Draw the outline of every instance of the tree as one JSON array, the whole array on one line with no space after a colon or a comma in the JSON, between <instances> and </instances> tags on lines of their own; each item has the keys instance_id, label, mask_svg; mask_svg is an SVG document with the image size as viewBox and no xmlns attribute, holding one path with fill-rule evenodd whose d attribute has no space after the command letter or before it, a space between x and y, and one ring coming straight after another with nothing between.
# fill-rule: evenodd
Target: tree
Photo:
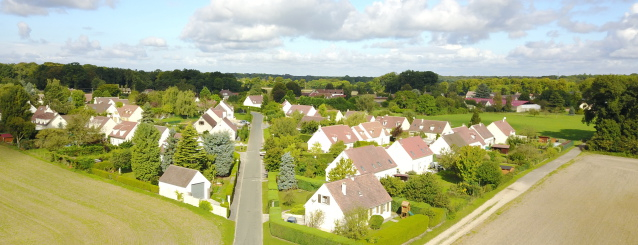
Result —
<instances>
[{"instance_id":1,"label":"tree","mask_svg":"<svg viewBox=\"0 0 638 245\"><path fill-rule=\"evenodd\" d=\"M71 96L70 90L65 86L60 84L60 81L56 79L50 80L48 78L46 87L44 93L44 103L50 106L51 109L61 114L66 114L74 108L74 104L72 100L70 100Z\"/></svg>"},{"instance_id":2,"label":"tree","mask_svg":"<svg viewBox=\"0 0 638 245\"><path fill-rule=\"evenodd\" d=\"M314 228L318 228L324 223L325 217L325 213L321 210L319 209L309 213L306 224L309 227Z\"/></svg>"},{"instance_id":3,"label":"tree","mask_svg":"<svg viewBox=\"0 0 638 245\"><path fill-rule=\"evenodd\" d=\"M563 106L565 102L564 98L561 95L558 91L553 91L550 96L548 105L547 105L550 111L553 112L559 112L563 111Z\"/></svg>"},{"instance_id":4,"label":"tree","mask_svg":"<svg viewBox=\"0 0 638 245\"><path fill-rule=\"evenodd\" d=\"M507 96L506 97L506 103L503 109L503 110L507 112L511 112L513 109L512 101L512 97L513 96L509 95Z\"/></svg>"},{"instance_id":5,"label":"tree","mask_svg":"<svg viewBox=\"0 0 638 245\"><path fill-rule=\"evenodd\" d=\"M362 207L358 207L353 209L346 212L343 219L335 221L335 226L334 233L338 235L344 236L356 240L360 240L366 237L369 231L368 226L368 210Z\"/></svg>"},{"instance_id":6,"label":"tree","mask_svg":"<svg viewBox=\"0 0 638 245\"><path fill-rule=\"evenodd\" d=\"M356 107L360 110L365 111L369 113L373 111L376 105L376 103L374 100L374 95L367 94L365 95L357 96L356 101Z\"/></svg>"},{"instance_id":7,"label":"tree","mask_svg":"<svg viewBox=\"0 0 638 245\"><path fill-rule=\"evenodd\" d=\"M55 128L46 129L40 130L37 134L35 143L36 147L48 149L50 151L54 151L59 149L63 147L69 143L68 135L66 131L67 130Z\"/></svg>"},{"instance_id":8,"label":"tree","mask_svg":"<svg viewBox=\"0 0 638 245\"><path fill-rule=\"evenodd\" d=\"M358 125L361 123L367 122L367 117L365 113L361 112L357 112L350 115L345 119L344 120L344 124L345 124L351 127Z\"/></svg>"},{"instance_id":9,"label":"tree","mask_svg":"<svg viewBox=\"0 0 638 245\"><path fill-rule=\"evenodd\" d=\"M406 183L404 189L404 194L407 199L416 201L420 202L424 202L436 207L446 207L449 203L448 197L444 194L441 186L436 177L431 173L427 173L411 177Z\"/></svg>"},{"instance_id":10,"label":"tree","mask_svg":"<svg viewBox=\"0 0 638 245\"><path fill-rule=\"evenodd\" d=\"M496 110L497 111L502 111L503 107L502 97L500 93L498 92L496 92L494 98L493 97L494 104L492 105Z\"/></svg>"},{"instance_id":11,"label":"tree","mask_svg":"<svg viewBox=\"0 0 638 245\"><path fill-rule=\"evenodd\" d=\"M33 134L35 134L35 124L32 123L20 117L10 117L5 124L5 126L8 130L13 136L18 148L21 148L21 144L22 140L32 137Z\"/></svg>"},{"instance_id":12,"label":"tree","mask_svg":"<svg viewBox=\"0 0 638 245\"><path fill-rule=\"evenodd\" d=\"M195 96L193 92L189 90L187 91L181 91L178 93L178 97L174 105L173 112L178 115L185 117L190 117L194 116L197 112L197 107L195 103Z\"/></svg>"},{"instance_id":13,"label":"tree","mask_svg":"<svg viewBox=\"0 0 638 245\"><path fill-rule=\"evenodd\" d=\"M405 182L396 177L391 176L388 176L381 178L380 181L383 186L390 196L394 197L398 197L403 195L403 190L405 187Z\"/></svg>"},{"instance_id":14,"label":"tree","mask_svg":"<svg viewBox=\"0 0 638 245\"><path fill-rule=\"evenodd\" d=\"M301 133L304 134L313 134L317 131L319 126L319 122L315 121L306 121L301 123Z\"/></svg>"},{"instance_id":15,"label":"tree","mask_svg":"<svg viewBox=\"0 0 638 245\"><path fill-rule=\"evenodd\" d=\"M280 171L277 177L277 183L279 191L293 189L297 188L297 181L295 177L295 169L294 158L291 156L290 152L286 152L281 159L280 167Z\"/></svg>"},{"instance_id":16,"label":"tree","mask_svg":"<svg viewBox=\"0 0 638 245\"><path fill-rule=\"evenodd\" d=\"M341 158L335 167L335 168L331 169L329 173L328 174L328 178L329 182L344 179L348 177L353 176L355 175L357 171L351 159L349 159Z\"/></svg>"},{"instance_id":17,"label":"tree","mask_svg":"<svg viewBox=\"0 0 638 245\"><path fill-rule=\"evenodd\" d=\"M204 151L197 141L198 137L197 131L189 124L182 132L182 139L178 142L176 151L173 157L175 165L197 170L202 172L206 160L206 156Z\"/></svg>"},{"instance_id":18,"label":"tree","mask_svg":"<svg viewBox=\"0 0 638 245\"><path fill-rule=\"evenodd\" d=\"M273 147L275 148L270 148L267 150L263 160L267 171L270 172L274 172L279 170L280 168L280 160L282 156L284 150L280 147Z\"/></svg>"},{"instance_id":19,"label":"tree","mask_svg":"<svg viewBox=\"0 0 638 245\"><path fill-rule=\"evenodd\" d=\"M400 125L392 129L391 134L391 138L395 140L399 137L400 137L403 132L403 130Z\"/></svg>"},{"instance_id":20,"label":"tree","mask_svg":"<svg viewBox=\"0 0 638 245\"><path fill-rule=\"evenodd\" d=\"M283 136L290 135L294 136L299 134L299 132L296 128L297 123L295 119L291 117L283 117L281 118L277 118L273 120L270 127L270 131L273 135L275 137L279 137Z\"/></svg>"},{"instance_id":21,"label":"tree","mask_svg":"<svg viewBox=\"0 0 638 245\"><path fill-rule=\"evenodd\" d=\"M491 96L491 91L487 85L483 83L479 85L478 86L475 92L475 98L490 98Z\"/></svg>"},{"instance_id":22,"label":"tree","mask_svg":"<svg viewBox=\"0 0 638 245\"><path fill-rule=\"evenodd\" d=\"M207 154L215 156L214 163L216 172L218 176L229 176L231 172L233 165L233 161L234 145L229 136L228 132L223 131L210 134L205 134L203 137L204 145L204 149Z\"/></svg>"},{"instance_id":23,"label":"tree","mask_svg":"<svg viewBox=\"0 0 638 245\"><path fill-rule=\"evenodd\" d=\"M300 95L301 97L301 88L298 83L294 81L289 81L291 82L286 83L286 87L288 90L293 92L295 96L299 97Z\"/></svg>"},{"instance_id":24,"label":"tree","mask_svg":"<svg viewBox=\"0 0 638 245\"><path fill-rule=\"evenodd\" d=\"M164 149L164 153L162 159L161 168L162 172L166 171L169 165L173 164L174 162L174 155L176 151L177 145L179 141L180 140L175 137L176 132L172 127L169 132L169 135L166 141L166 145Z\"/></svg>"},{"instance_id":25,"label":"tree","mask_svg":"<svg viewBox=\"0 0 638 245\"><path fill-rule=\"evenodd\" d=\"M462 180L470 184L478 182L477 175L478 168L482 163L484 159L486 154L485 150L478 147L470 146L462 146L457 153L459 155L456 159L456 169L459 176Z\"/></svg>"},{"instance_id":26,"label":"tree","mask_svg":"<svg viewBox=\"0 0 638 245\"><path fill-rule=\"evenodd\" d=\"M152 109L150 105L150 103L146 102L142 107L143 113L142 111L142 116L141 123L154 123L154 118Z\"/></svg>"},{"instance_id":27,"label":"tree","mask_svg":"<svg viewBox=\"0 0 638 245\"><path fill-rule=\"evenodd\" d=\"M94 127L86 127L90 120L92 112L91 110L80 110L75 114L71 115L69 119L65 128L66 130L71 144L79 146L88 144L97 143L101 142L104 138L104 134L98 128Z\"/></svg>"},{"instance_id":28,"label":"tree","mask_svg":"<svg viewBox=\"0 0 638 245\"><path fill-rule=\"evenodd\" d=\"M470 127L472 125L476 125L481 123L481 119L479 114L479 110L475 108L473 111L473 114L469 123Z\"/></svg>"},{"instance_id":29,"label":"tree","mask_svg":"<svg viewBox=\"0 0 638 245\"><path fill-rule=\"evenodd\" d=\"M199 96L200 100L207 100L211 99L211 96L212 94L206 86L204 86L200 92Z\"/></svg>"},{"instance_id":30,"label":"tree","mask_svg":"<svg viewBox=\"0 0 638 245\"><path fill-rule=\"evenodd\" d=\"M72 98L72 101L74 108L79 108L84 106L85 102L85 93L81 90L73 90L72 92L71 90L70 98Z\"/></svg>"},{"instance_id":31,"label":"tree","mask_svg":"<svg viewBox=\"0 0 638 245\"><path fill-rule=\"evenodd\" d=\"M145 181L150 181L159 175L160 169L160 152L158 144L160 137L159 131L151 124L147 123L142 123L138 126L132 141L134 145L131 149L131 167L137 179Z\"/></svg>"},{"instance_id":32,"label":"tree","mask_svg":"<svg viewBox=\"0 0 638 245\"><path fill-rule=\"evenodd\" d=\"M271 94L274 101L279 103L283 102L283 99L287 92L287 89L284 83L281 82L277 82L273 87Z\"/></svg>"},{"instance_id":33,"label":"tree","mask_svg":"<svg viewBox=\"0 0 638 245\"><path fill-rule=\"evenodd\" d=\"M427 94L423 94L416 99L416 105L415 109L417 113L428 115L436 115L438 112L438 108L436 104L435 99L432 95Z\"/></svg>"},{"instance_id":34,"label":"tree","mask_svg":"<svg viewBox=\"0 0 638 245\"><path fill-rule=\"evenodd\" d=\"M499 163L495 161L484 161L477 170L477 177L481 185L491 184L497 186L500 184L502 177L502 172Z\"/></svg>"},{"instance_id":35,"label":"tree","mask_svg":"<svg viewBox=\"0 0 638 245\"><path fill-rule=\"evenodd\" d=\"M112 151L110 160L113 165L114 168L126 171L128 171L132 170L131 159L132 161L132 154L131 149L130 149L124 148L126 149L117 149Z\"/></svg>"},{"instance_id":36,"label":"tree","mask_svg":"<svg viewBox=\"0 0 638 245\"><path fill-rule=\"evenodd\" d=\"M336 157L347 148L344 142L340 140L330 146L329 151L329 153L333 155L333 157Z\"/></svg>"}]
</instances>

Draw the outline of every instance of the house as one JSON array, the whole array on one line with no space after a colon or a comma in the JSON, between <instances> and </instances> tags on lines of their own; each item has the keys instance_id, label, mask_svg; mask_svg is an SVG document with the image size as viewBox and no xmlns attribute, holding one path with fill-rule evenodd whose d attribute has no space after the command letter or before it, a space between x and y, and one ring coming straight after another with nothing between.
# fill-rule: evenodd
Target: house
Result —
<instances>
[{"instance_id":1,"label":"house","mask_svg":"<svg viewBox=\"0 0 638 245\"><path fill-rule=\"evenodd\" d=\"M435 140L442 135L454 133L453 132L449 122L445 121L440 121L420 119L415 119L410 126L409 130L410 134L414 135L418 135L423 133L426 139L430 141L434 141Z\"/></svg>"},{"instance_id":2,"label":"house","mask_svg":"<svg viewBox=\"0 0 638 245\"><path fill-rule=\"evenodd\" d=\"M166 141L169 136L169 131L168 127L155 125L154 126L158 131L160 135L160 139L158 141L158 145L160 148L165 141Z\"/></svg>"},{"instance_id":3,"label":"house","mask_svg":"<svg viewBox=\"0 0 638 245\"><path fill-rule=\"evenodd\" d=\"M133 137L138 125L138 122L123 121L121 122L115 126L109 135L110 143L114 145L118 145L126 141L130 141Z\"/></svg>"},{"instance_id":4,"label":"house","mask_svg":"<svg viewBox=\"0 0 638 245\"><path fill-rule=\"evenodd\" d=\"M226 114L225 118L226 117L232 120L234 120L235 119L234 114L234 108L230 105L223 101L224 100L220 101L215 108L215 109L219 109L223 110Z\"/></svg>"},{"instance_id":5,"label":"house","mask_svg":"<svg viewBox=\"0 0 638 245\"><path fill-rule=\"evenodd\" d=\"M247 96L243 103L244 106L260 108L263 102L263 96L261 95L249 95L251 96Z\"/></svg>"},{"instance_id":6,"label":"house","mask_svg":"<svg viewBox=\"0 0 638 245\"><path fill-rule=\"evenodd\" d=\"M199 171L170 164L159 180L159 194L166 197L176 200L178 200L178 192L183 199L187 196L202 200L209 199L211 184Z\"/></svg>"},{"instance_id":7,"label":"house","mask_svg":"<svg viewBox=\"0 0 638 245\"><path fill-rule=\"evenodd\" d=\"M410 171L415 171L418 175L426 172L435 166L432 166L434 153L427 145L427 144L420 136L414 136L395 141L391 146L386 149L388 153L396 162L400 173L406 173Z\"/></svg>"},{"instance_id":8,"label":"house","mask_svg":"<svg viewBox=\"0 0 638 245\"><path fill-rule=\"evenodd\" d=\"M211 132L214 127L217 126L217 121L208 113L204 113L193 125L198 134L202 134L205 132Z\"/></svg>"},{"instance_id":9,"label":"house","mask_svg":"<svg viewBox=\"0 0 638 245\"><path fill-rule=\"evenodd\" d=\"M303 116L301 120L300 119L299 127L300 129L301 124L303 124L305 122L314 121L320 123L322 121L327 119L327 118L319 116Z\"/></svg>"},{"instance_id":10,"label":"house","mask_svg":"<svg viewBox=\"0 0 638 245\"><path fill-rule=\"evenodd\" d=\"M89 121L87 126L93 128L99 129L101 133L102 133L106 136L110 135L110 134L113 129L117 124L116 123L112 118L103 116L92 116Z\"/></svg>"},{"instance_id":11,"label":"house","mask_svg":"<svg viewBox=\"0 0 638 245\"><path fill-rule=\"evenodd\" d=\"M476 94L475 91L468 91L466 94L465 98L474 98Z\"/></svg>"},{"instance_id":12,"label":"house","mask_svg":"<svg viewBox=\"0 0 638 245\"><path fill-rule=\"evenodd\" d=\"M520 100L512 100L511 105L512 103L512 109L516 111L517 112L525 112L531 110L529 109L533 109L540 110L541 109L540 105L534 104L528 101ZM492 98L466 98L466 100L471 100L475 101L480 104L484 104L486 107L493 106L496 104ZM506 105L506 99L502 99L501 103L503 104L501 105Z\"/></svg>"},{"instance_id":13,"label":"house","mask_svg":"<svg viewBox=\"0 0 638 245\"><path fill-rule=\"evenodd\" d=\"M67 122L61 115L53 110L48 106L39 106L36 111L31 118L31 122L35 124L35 129L40 130L52 128L63 128L66 126Z\"/></svg>"},{"instance_id":14,"label":"house","mask_svg":"<svg viewBox=\"0 0 638 245\"><path fill-rule=\"evenodd\" d=\"M492 145L496 142L494 142L495 139L493 134L487 128L487 126L482 123L478 123L480 124L473 125L469 128L477 132L483 139L483 140L487 146Z\"/></svg>"},{"instance_id":15,"label":"house","mask_svg":"<svg viewBox=\"0 0 638 245\"><path fill-rule=\"evenodd\" d=\"M291 116L294 112L298 111L305 116L321 116L318 112L313 106L307 105L289 105L291 106L287 106L288 110L284 110L285 115L287 116Z\"/></svg>"},{"instance_id":16,"label":"house","mask_svg":"<svg viewBox=\"0 0 638 245\"><path fill-rule=\"evenodd\" d=\"M384 145L390 143L390 132L382 126L380 122L377 121L373 122L365 122L351 128L358 134L361 141L375 142L379 145Z\"/></svg>"},{"instance_id":17,"label":"house","mask_svg":"<svg viewBox=\"0 0 638 245\"><path fill-rule=\"evenodd\" d=\"M95 97L94 99L93 97L95 105L96 104L110 104L117 105L117 102L121 102L123 105L127 105L130 104L129 100L127 99L121 99L118 97Z\"/></svg>"},{"instance_id":18,"label":"house","mask_svg":"<svg viewBox=\"0 0 638 245\"><path fill-rule=\"evenodd\" d=\"M355 174L356 175L374 174L379 179L387 176L391 176L397 173L397 164L393 158L388 153L384 147L369 145L362 147L347 149L342 152L327 166L325 171L326 175L326 180L328 180L328 175L331 170L336 167L341 159L350 159L357 170Z\"/></svg>"},{"instance_id":19,"label":"house","mask_svg":"<svg viewBox=\"0 0 638 245\"><path fill-rule=\"evenodd\" d=\"M104 103L102 104L87 104L86 106L89 108L93 109L97 114L101 115L105 115L112 118L116 123L120 121L120 118L119 113L115 105L113 104Z\"/></svg>"},{"instance_id":20,"label":"house","mask_svg":"<svg viewBox=\"0 0 638 245\"><path fill-rule=\"evenodd\" d=\"M495 144L491 146L492 150L498 151L502 154L508 154L510 146L509 145L499 144Z\"/></svg>"},{"instance_id":21,"label":"house","mask_svg":"<svg viewBox=\"0 0 638 245\"><path fill-rule=\"evenodd\" d=\"M93 101L93 97L92 93L85 93L84 96L84 100L85 104L91 103L92 99Z\"/></svg>"},{"instance_id":22,"label":"house","mask_svg":"<svg viewBox=\"0 0 638 245\"><path fill-rule=\"evenodd\" d=\"M3 141L1 142L8 143L12 143L14 138L11 134L6 133L4 134L0 134L0 139Z\"/></svg>"},{"instance_id":23,"label":"house","mask_svg":"<svg viewBox=\"0 0 638 245\"><path fill-rule=\"evenodd\" d=\"M220 120L214 128L208 132L211 133L224 132L228 133L231 140L235 140L237 135L237 131L238 129L235 124L234 124L227 118L223 118L225 119Z\"/></svg>"},{"instance_id":24,"label":"house","mask_svg":"<svg viewBox=\"0 0 638 245\"><path fill-rule=\"evenodd\" d=\"M316 89L314 90L308 94L308 97L324 97L327 99L342 97L345 98L346 96L344 93L343 89Z\"/></svg>"},{"instance_id":25,"label":"house","mask_svg":"<svg viewBox=\"0 0 638 245\"><path fill-rule=\"evenodd\" d=\"M487 128L493 134L495 139L494 142L496 144L505 144L507 141L508 137L516 135L515 131L507 121L505 116L502 120L492 122Z\"/></svg>"},{"instance_id":26,"label":"house","mask_svg":"<svg viewBox=\"0 0 638 245\"><path fill-rule=\"evenodd\" d=\"M134 105L125 105L117 109L120 120L123 121L140 122L142 118L143 110L140 106Z\"/></svg>"},{"instance_id":27,"label":"house","mask_svg":"<svg viewBox=\"0 0 638 245\"><path fill-rule=\"evenodd\" d=\"M315 143L319 143L323 152L328 152L332 145L339 141L343 141L347 148L352 148L355 142L361 140L355 132L351 128L346 125L332 125L334 126L321 127L314 133L308 141L308 150L312 149Z\"/></svg>"},{"instance_id":28,"label":"house","mask_svg":"<svg viewBox=\"0 0 638 245\"><path fill-rule=\"evenodd\" d=\"M235 140L237 133L237 127L230 120L226 115L227 112L219 108L207 110L193 125L198 134L202 134L205 132L211 133L224 131L228 132L229 136L231 140Z\"/></svg>"},{"instance_id":29,"label":"house","mask_svg":"<svg viewBox=\"0 0 638 245\"><path fill-rule=\"evenodd\" d=\"M454 146L459 147L461 147L467 145L467 144L459 134L454 133L452 134L443 135L429 145L430 149L432 150L434 154L439 155L447 152L451 152Z\"/></svg>"},{"instance_id":30,"label":"house","mask_svg":"<svg viewBox=\"0 0 638 245\"><path fill-rule=\"evenodd\" d=\"M377 117L376 117L375 121L380 121L384 128L385 128L389 130L393 130L395 128L399 127L404 131L408 131L410 127L410 124L406 117L388 116L379 116Z\"/></svg>"},{"instance_id":31,"label":"house","mask_svg":"<svg viewBox=\"0 0 638 245\"><path fill-rule=\"evenodd\" d=\"M456 135L460 136L461 138L465 143L465 145L476 146L480 147L485 149L487 145L479 133L474 130L467 127L467 126L463 125L463 126L455 128L452 129Z\"/></svg>"},{"instance_id":32,"label":"house","mask_svg":"<svg viewBox=\"0 0 638 245\"><path fill-rule=\"evenodd\" d=\"M518 112L526 112L533 109L536 110L541 110L541 106L537 104L530 103L526 103L515 107L517 113Z\"/></svg>"},{"instance_id":33,"label":"house","mask_svg":"<svg viewBox=\"0 0 638 245\"><path fill-rule=\"evenodd\" d=\"M219 93L223 100L227 100L230 96L238 95L238 93L231 92L230 90L224 89L219 92L221 93Z\"/></svg>"},{"instance_id":34,"label":"house","mask_svg":"<svg viewBox=\"0 0 638 245\"><path fill-rule=\"evenodd\" d=\"M392 199L375 176L371 174L365 174L323 184L311 197L304 205L305 211L305 217L310 217L310 215L319 210L323 212L325 217L323 222L319 225L319 229L330 232L334 230L335 226L335 221L343 219L346 213L357 208L363 208L368 210L368 216L377 215L381 215L385 220L391 217L393 210L391 203Z\"/></svg>"}]
</instances>

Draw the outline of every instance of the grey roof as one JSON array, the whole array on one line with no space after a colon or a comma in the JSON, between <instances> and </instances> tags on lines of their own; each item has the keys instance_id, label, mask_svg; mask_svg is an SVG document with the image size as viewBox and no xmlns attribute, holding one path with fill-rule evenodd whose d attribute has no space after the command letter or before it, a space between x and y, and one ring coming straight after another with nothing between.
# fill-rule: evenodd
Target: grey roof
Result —
<instances>
[{"instance_id":1,"label":"grey roof","mask_svg":"<svg viewBox=\"0 0 638 245\"><path fill-rule=\"evenodd\" d=\"M169 166L161 177L160 176L159 182L161 182L185 188L188 184L198 172L197 170L182 167L174 165L169 165Z\"/></svg>"},{"instance_id":2,"label":"grey roof","mask_svg":"<svg viewBox=\"0 0 638 245\"><path fill-rule=\"evenodd\" d=\"M372 174L362 175L331 182L325 184L335 201L344 213L358 207L362 207L367 209L375 207L392 201L392 199L383 187L378 179ZM346 195L343 194L341 185L345 183Z\"/></svg>"},{"instance_id":3,"label":"grey roof","mask_svg":"<svg viewBox=\"0 0 638 245\"><path fill-rule=\"evenodd\" d=\"M494 136L489 130L486 125L482 124L484 123L478 123L480 124L472 125L470 128L475 130L483 139L494 138Z\"/></svg>"},{"instance_id":4,"label":"grey roof","mask_svg":"<svg viewBox=\"0 0 638 245\"><path fill-rule=\"evenodd\" d=\"M458 147L462 147L466 145L468 145L462 137L456 133L451 134L443 135L441 137L444 139L447 144L451 147L454 145L456 145Z\"/></svg>"},{"instance_id":5,"label":"grey roof","mask_svg":"<svg viewBox=\"0 0 638 245\"><path fill-rule=\"evenodd\" d=\"M449 123L446 121L424 120L426 119L415 119L410 126L409 131L414 132L420 132L436 134L443 134L443 131L445 128Z\"/></svg>"}]
</instances>

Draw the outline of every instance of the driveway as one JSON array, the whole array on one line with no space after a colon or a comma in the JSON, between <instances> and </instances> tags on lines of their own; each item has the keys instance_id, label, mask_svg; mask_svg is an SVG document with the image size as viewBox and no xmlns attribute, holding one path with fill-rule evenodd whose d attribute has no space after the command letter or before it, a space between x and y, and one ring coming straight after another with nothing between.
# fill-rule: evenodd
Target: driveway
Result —
<instances>
[{"instance_id":1,"label":"driveway","mask_svg":"<svg viewBox=\"0 0 638 245\"><path fill-rule=\"evenodd\" d=\"M451 244L477 226L483 222L500 208L526 191L544 177L562 165L577 157L581 151L577 146L568 152L554 160L530 172L516 181L508 187L497 194L467 216L428 242L427 245L442 244Z\"/></svg>"},{"instance_id":2,"label":"driveway","mask_svg":"<svg viewBox=\"0 0 638 245\"><path fill-rule=\"evenodd\" d=\"M263 244L262 207L261 191L262 169L262 163L259 154L263 141L263 134L262 125L263 117L260 113L252 112L253 120L246 154L242 154L242 162L238 174L238 180L235 192L234 201L231 206L231 215L230 219L236 221L235 237L234 244L245 245Z\"/></svg>"}]
</instances>

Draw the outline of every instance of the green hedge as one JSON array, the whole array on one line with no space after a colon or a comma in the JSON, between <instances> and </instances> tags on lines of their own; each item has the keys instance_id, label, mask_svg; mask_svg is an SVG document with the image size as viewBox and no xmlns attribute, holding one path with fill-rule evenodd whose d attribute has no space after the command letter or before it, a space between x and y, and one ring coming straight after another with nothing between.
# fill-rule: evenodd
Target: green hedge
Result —
<instances>
[{"instance_id":1,"label":"green hedge","mask_svg":"<svg viewBox=\"0 0 638 245\"><path fill-rule=\"evenodd\" d=\"M278 172L269 172L268 175L268 189L271 190L278 190L278 188L277 184L276 179Z\"/></svg>"},{"instance_id":2,"label":"green hedge","mask_svg":"<svg viewBox=\"0 0 638 245\"><path fill-rule=\"evenodd\" d=\"M303 142L308 142L309 140L312 136L313 135L304 134L300 134L299 137L302 141Z\"/></svg>"},{"instance_id":3,"label":"green hedge","mask_svg":"<svg viewBox=\"0 0 638 245\"><path fill-rule=\"evenodd\" d=\"M402 244L415 237L425 232L428 228L429 218L424 215L418 214L401 220L397 223L393 225L383 229L371 236L368 240L370 243L385 244Z\"/></svg>"},{"instance_id":4,"label":"green hedge","mask_svg":"<svg viewBox=\"0 0 638 245\"><path fill-rule=\"evenodd\" d=\"M324 154L318 154L316 159L321 163L330 163L336 158L331 155L333 154L326 153Z\"/></svg>"},{"instance_id":5,"label":"green hedge","mask_svg":"<svg viewBox=\"0 0 638 245\"><path fill-rule=\"evenodd\" d=\"M100 145L90 145L88 146L73 146L65 147L57 151L60 154L70 156L80 156L93 155L105 153L104 146Z\"/></svg>"},{"instance_id":6,"label":"green hedge","mask_svg":"<svg viewBox=\"0 0 638 245\"><path fill-rule=\"evenodd\" d=\"M321 187L325 182L325 181L320 180L306 177L297 175L295 177L297 180L297 184L299 189L302 189L308 191L315 191Z\"/></svg>"},{"instance_id":7,"label":"green hedge","mask_svg":"<svg viewBox=\"0 0 638 245\"><path fill-rule=\"evenodd\" d=\"M104 178L111 179L126 185L137 188L155 193L159 193L159 187L155 185L135 179L128 178L120 175L116 173L110 173L102 170L96 169L92 169L93 174Z\"/></svg>"},{"instance_id":8,"label":"green hedge","mask_svg":"<svg viewBox=\"0 0 638 245\"><path fill-rule=\"evenodd\" d=\"M430 219L429 223L429 227L434 227L438 225L444 221L446 217L447 210L443 208L434 208L434 207L429 209L433 214L432 216L428 215Z\"/></svg>"},{"instance_id":9,"label":"green hedge","mask_svg":"<svg viewBox=\"0 0 638 245\"><path fill-rule=\"evenodd\" d=\"M283 221L279 215L279 219L272 219L273 217L271 214L270 229L272 235L297 244L329 245L338 244L353 244L357 243L353 240L317 229L304 226L298 224L294 224ZM278 212L280 213L280 208Z\"/></svg>"},{"instance_id":10,"label":"green hedge","mask_svg":"<svg viewBox=\"0 0 638 245\"><path fill-rule=\"evenodd\" d=\"M240 156L239 153L235 152L233 154L234 160L236 160L236 165L235 163L231 171L231 177L232 175L234 179L231 185L230 183L225 189L224 192L226 195L230 195L231 203L233 202L234 198L235 188L237 184L238 179L237 174L239 168L241 164Z\"/></svg>"},{"instance_id":11,"label":"green hedge","mask_svg":"<svg viewBox=\"0 0 638 245\"><path fill-rule=\"evenodd\" d=\"M280 203L279 199L279 195L278 190L268 190L268 205L272 206L271 202L274 201L274 205L275 207L279 207Z\"/></svg>"}]
</instances>

